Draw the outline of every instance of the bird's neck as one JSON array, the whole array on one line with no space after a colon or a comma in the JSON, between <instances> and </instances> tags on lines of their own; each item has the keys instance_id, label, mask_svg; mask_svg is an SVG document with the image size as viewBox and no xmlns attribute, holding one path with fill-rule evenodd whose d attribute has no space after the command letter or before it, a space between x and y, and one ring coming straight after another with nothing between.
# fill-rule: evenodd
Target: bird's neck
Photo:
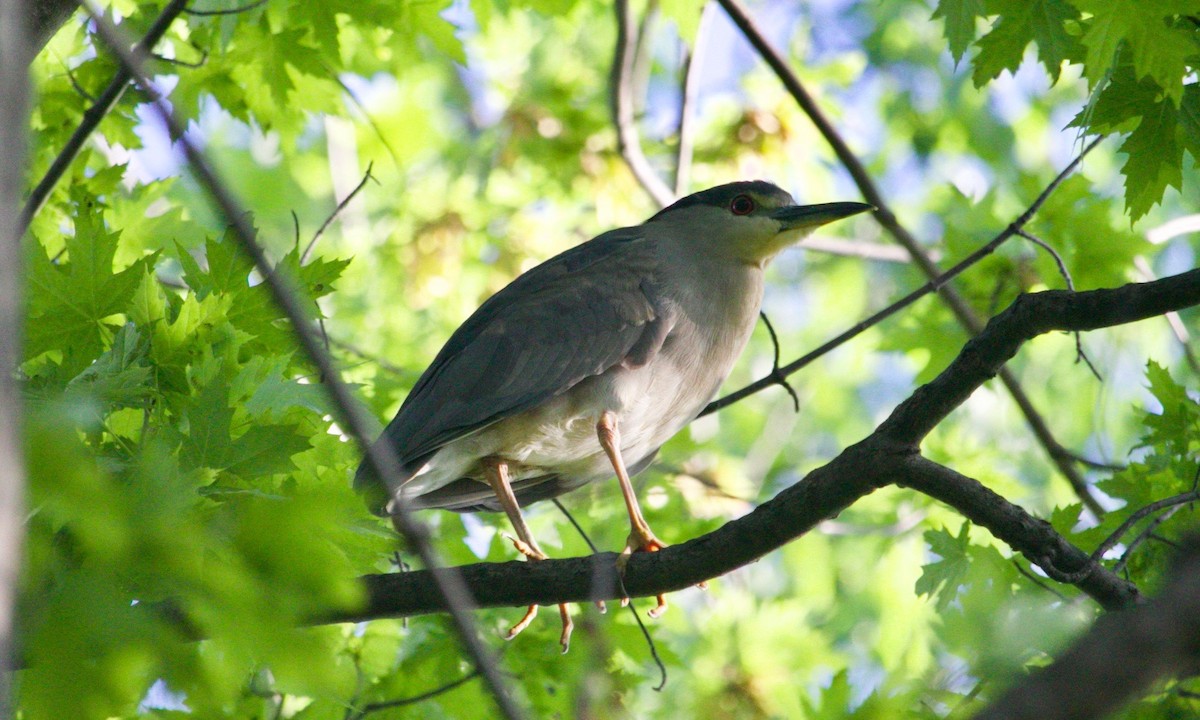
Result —
<instances>
[{"instance_id":1,"label":"bird's neck","mask_svg":"<svg viewBox=\"0 0 1200 720\"><path fill-rule=\"evenodd\" d=\"M661 266L674 275L666 285L676 290L673 299L682 311L701 327L708 328L728 337L721 337L718 344L740 351L756 321L763 297L763 270L761 266L708 255L692 256L685 260L679 260L680 254L673 260L665 260Z\"/></svg>"}]
</instances>

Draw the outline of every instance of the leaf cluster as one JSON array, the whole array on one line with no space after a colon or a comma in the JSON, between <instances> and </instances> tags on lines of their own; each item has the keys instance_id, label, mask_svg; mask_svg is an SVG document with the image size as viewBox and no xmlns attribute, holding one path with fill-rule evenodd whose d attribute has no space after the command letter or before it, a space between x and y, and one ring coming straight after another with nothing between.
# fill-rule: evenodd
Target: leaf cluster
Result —
<instances>
[{"instance_id":1,"label":"leaf cluster","mask_svg":"<svg viewBox=\"0 0 1200 720\"><path fill-rule=\"evenodd\" d=\"M961 62L973 46L977 51L971 58L974 83L981 88L1005 71L1016 73L1031 43L1036 46L1037 58L1052 82L1057 82L1065 65L1079 66L1091 92L1089 102L1070 124L1086 134L1126 134L1121 150L1128 156L1124 166L1126 207L1131 218L1137 220L1159 202L1168 186L1183 191L1182 167L1185 151L1195 163L1200 161L1200 86L1195 81L1195 72L1200 56L1200 3L1187 0L1118 1L1094 0L940 0L933 16L944 21L946 38L956 62Z\"/></svg>"}]
</instances>

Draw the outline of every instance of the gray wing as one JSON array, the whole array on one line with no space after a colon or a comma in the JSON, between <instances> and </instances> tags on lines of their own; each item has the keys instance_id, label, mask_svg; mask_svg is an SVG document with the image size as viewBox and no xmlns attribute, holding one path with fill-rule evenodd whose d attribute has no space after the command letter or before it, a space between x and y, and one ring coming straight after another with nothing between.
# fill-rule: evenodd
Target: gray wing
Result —
<instances>
[{"instance_id":1,"label":"gray wing","mask_svg":"<svg viewBox=\"0 0 1200 720\"><path fill-rule=\"evenodd\" d=\"M483 304L454 334L422 375L378 441L391 443L407 473L416 472L438 448L456 439L561 394L583 380L623 363L634 366L644 364L657 352L670 328L669 312L654 290L653 249L636 227L608 232L529 270ZM361 465L355 483L360 486L372 476Z\"/></svg>"}]
</instances>

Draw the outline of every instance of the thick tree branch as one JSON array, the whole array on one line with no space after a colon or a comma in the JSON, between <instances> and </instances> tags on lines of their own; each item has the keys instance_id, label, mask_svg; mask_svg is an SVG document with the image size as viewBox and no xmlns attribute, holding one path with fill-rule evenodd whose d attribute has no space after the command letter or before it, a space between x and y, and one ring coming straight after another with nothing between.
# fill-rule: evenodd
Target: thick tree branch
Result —
<instances>
[{"instance_id":1,"label":"thick tree branch","mask_svg":"<svg viewBox=\"0 0 1200 720\"><path fill-rule=\"evenodd\" d=\"M1200 667L1200 539L1193 537L1185 546L1172 573L1173 578L1159 596L1131 610L1101 617L1090 630L1050 665L1037 671L1018 683L977 716L975 720L1082 720L1106 717L1160 679L1197 671Z\"/></svg>"},{"instance_id":2,"label":"thick tree branch","mask_svg":"<svg viewBox=\"0 0 1200 720\"><path fill-rule=\"evenodd\" d=\"M860 190L865 200L877 208L875 216L881 225L911 256L914 263L929 280L933 281L942 274L919 241L901 224L865 168L788 65L787 61L767 40L736 0L717 0L735 24L772 69L793 98L829 144ZM1104 513L1074 463L1073 458L1052 435L1044 419L1034 406L1014 375L1004 368L998 375L1024 416L1029 427L1080 498L1097 516ZM982 329L982 322L968 302L949 285L938 286L938 293L969 335L976 336Z\"/></svg>"},{"instance_id":3,"label":"thick tree branch","mask_svg":"<svg viewBox=\"0 0 1200 720\"><path fill-rule=\"evenodd\" d=\"M1139 600L1138 590L1055 532L1051 527L971 479L919 456L916 448L925 435L1002 367L1028 339L1053 331L1090 330L1124 324L1200 304L1200 269L1158 281L1089 292L1049 291L1021 297L988 324L980 335L969 342L946 370L898 406L873 434L745 516L708 534L655 553L634 554L627 567L624 585L631 596L645 596L682 589L745 565L805 533L879 487L894 484L911 487L947 503L1041 566L1053 579L1074 584L1107 609L1125 608ZM613 552L581 558L537 562L481 563L458 568L478 603L488 607L614 599L620 597ZM370 600L360 611L319 618L319 622L352 621L435 612L444 607L428 570L398 574L364 576Z\"/></svg>"},{"instance_id":4,"label":"thick tree branch","mask_svg":"<svg viewBox=\"0 0 1200 720\"><path fill-rule=\"evenodd\" d=\"M919 456L912 456L899 468L901 478L896 483L920 491L953 507L973 522L984 527L1042 569L1053 579L1074 584L1108 610L1117 610L1134 604L1138 598L1137 588L1106 569L1099 562L1063 538L1046 522L1032 517L1022 509L973 479Z\"/></svg>"},{"instance_id":5,"label":"thick tree branch","mask_svg":"<svg viewBox=\"0 0 1200 720\"><path fill-rule=\"evenodd\" d=\"M930 383L920 388L881 425L878 431L899 443L917 443L984 382L994 376L1028 339L1053 331L1085 331L1126 324L1200 304L1200 269L1156 281L1131 284L1116 288L1074 293L1060 290L1019 296L1009 308L991 320L981 335L969 341L951 365Z\"/></svg>"}]
</instances>

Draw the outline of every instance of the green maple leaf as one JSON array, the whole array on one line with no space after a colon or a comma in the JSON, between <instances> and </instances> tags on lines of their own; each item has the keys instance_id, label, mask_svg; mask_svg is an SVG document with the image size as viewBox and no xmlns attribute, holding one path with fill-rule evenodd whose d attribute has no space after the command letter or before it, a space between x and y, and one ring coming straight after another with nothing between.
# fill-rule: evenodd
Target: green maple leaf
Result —
<instances>
[{"instance_id":1,"label":"green maple leaf","mask_svg":"<svg viewBox=\"0 0 1200 720\"><path fill-rule=\"evenodd\" d=\"M955 597L959 586L970 568L970 560L968 556L970 522L964 522L957 538L944 529L924 532L924 537L932 552L938 555L942 559L925 565L921 577L916 581L915 589L918 594L925 594L936 597L939 612L944 610Z\"/></svg>"},{"instance_id":2,"label":"green maple leaf","mask_svg":"<svg viewBox=\"0 0 1200 720\"><path fill-rule=\"evenodd\" d=\"M157 253L141 259L119 272L113 273L113 261L120 233L105 231L99 210L82 209L76 219L75 233L66 239L66 260L60 263L53 262L39 243L31 247L27 264L30 296L30 319L27 326L26 347L27 358L32 359L52 349L60 349L74 357L79 371L100 353L118 325L107 321L125 311L141 279L157 258Z\"/></svg>"},{"instance_id":3,"label":"green maple leaf","mask_svg":"<svg viewBox=\"0 0 1200 720\"><path fill-rule=\"evenodd\" d=\"M182 434L180 454L181 460L186 466L228 471L248 478L290 471L295 468L290 456L308 449L310 445L297 426L280 424L254 426L237 437L233 437L234 411L229 402L229 386L226 378L219 373L193 397L184 413L187 430Z\"/></svg>"},{"instance_id":4,"label":"green maple leaf","mask_svg":"<svg viewBox=\"0 0 1200 720\"><path fill-rule=\"evenodd\" d=\"M1150 78L1177 103L1181 100L1183 86L1181 80L1189 66L1189 61L1200 49L1196 42L1194 28L1176 26L1175 16L1197 12L1196 4L1171 0L1077 0L1076 6L1092 15L1081 41L1087 49L1084 71L1092 85L1099 82L1109 71L1117 58L1118 49L1127 54L1138 79Z\"/></svg>"},{"instance_id":5,"label":"green maple leaf","mask_svg":"<svg viewBox=\"0 0 1200 720\"><path fill-rule=\"evenodd\" d=\"M110 348L67 385L67 392L86 395L115 406L134 407L140 406L153 394L153 373L146 363L146 346L136 326L127 322L116 334Z\"/></svg>"},{"instance_id":6,"label":"green maple leaf","mask_svg":"<svg viewBox=\"0 0 1200 720\"><path fill-rule=\"evenodd\" d=\"M1194 160L1200 162L1200 85L1193 83L1184 87L1178 118L1179 125L1182 130L1182 138L1185 144L1185 148L1190 152Z\"/></svg>"},{"instance_id":7,"label":"green maple leaf","mask_svg":"<svg viewBox=\"0 0 1200 720\"><path fill-rule=\"evenodd\" d=\"M1031 39L1037 44L1039 58L1053 81L1057 81L1063 61L1078 56L1078 40L1068 33L1066 23L1079 17L1078 11L1064 0L993 0L988 6L988 12L1000 15L992 30L976 42L981 50L975 60L974 83L979 88L1006 70L1013 72L1019 67L1026 47Z\"/></svg>"},{"instance_id":8,"label":"green maple leaf","mask_svg":"<svg viewBox=\"0 0 1200 720\"><path fill-rule=\"evenodd\" d=\"M983 0L940 0L932 16L933 19L942 19L944 23L944 32L956 65L961 61L976 34L976 20L986 14Z\"/></svg>"},{"instance_id":9,"label":"green maple leaf","mask_svg":"<svg viewBox=\"0 0 1200 720\"><path fill-rule=\"evenodd\" d=\"M1145 114L1137 127L1124 142L1120 150L1128 156L1121 172L1125 175L1126 205L1132 220L1136 221L1162 199L1163 194L1168 186L1182 189L1182 148L1177 139L1177 110L1169 100L1163 99Z\"/></svg>"}]
</instances>

